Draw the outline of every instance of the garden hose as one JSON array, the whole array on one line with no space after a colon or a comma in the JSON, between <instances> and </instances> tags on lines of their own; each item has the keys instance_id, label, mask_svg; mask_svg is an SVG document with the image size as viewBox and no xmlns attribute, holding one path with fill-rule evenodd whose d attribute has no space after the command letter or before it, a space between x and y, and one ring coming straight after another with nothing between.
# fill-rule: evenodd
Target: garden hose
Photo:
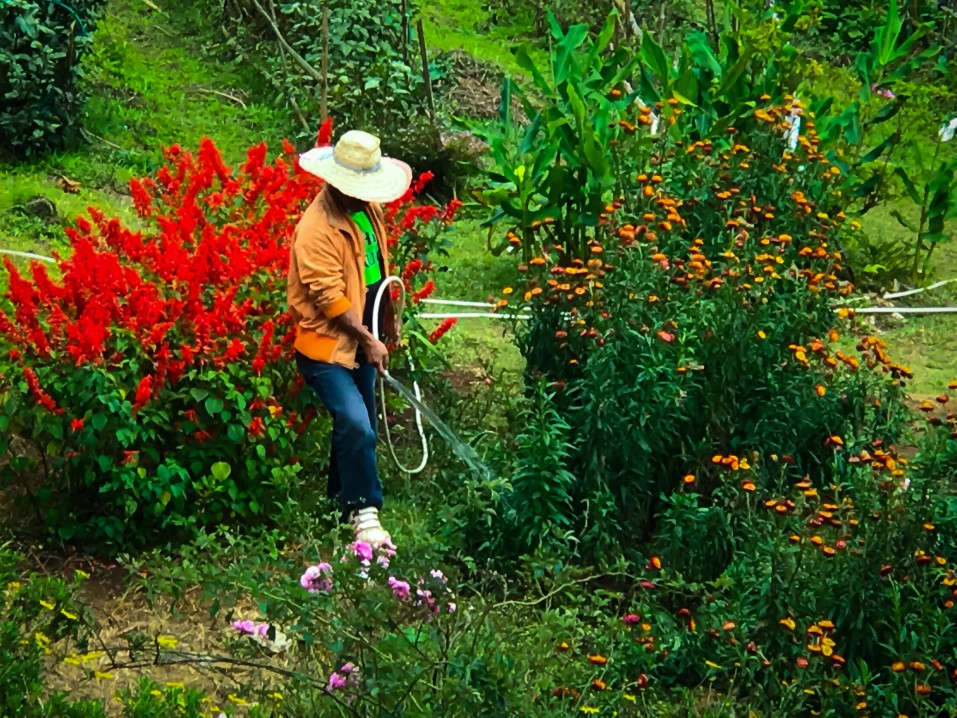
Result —
<instances>
[{"instance_id":1,"label":"garden hose","mask_svg":"<svg viewBox=\"0 0 957 718\"><path fill-rule=\"evenodd\" d=\"M398 468L403 472L410 475L422 472L428 463L429 455L429 447L422 420L422 414L418 407L414 405L416 427L420 438L422 449L422 459L414 469L406 466L398 459L392 439L387 416L384 379L388 378L392 383L398 383L386 370L385 377L379 376L379 390L386 441L392 458ZM401 297L399 309L394 312L396 318L401 319L401 309L405 301L405 287L400 277L392 275L384 279L377 292L373 307L372 332L376 339L381 341L379 322L381 302L387 288L392 284L396 284L399 288ZM419 403L422 399L422 394L418 383L413 377L412 388L412 394ZM414 374L415 368L411 355L409 353L408 358L410 369Z\"/></svg>"}]
</instances>

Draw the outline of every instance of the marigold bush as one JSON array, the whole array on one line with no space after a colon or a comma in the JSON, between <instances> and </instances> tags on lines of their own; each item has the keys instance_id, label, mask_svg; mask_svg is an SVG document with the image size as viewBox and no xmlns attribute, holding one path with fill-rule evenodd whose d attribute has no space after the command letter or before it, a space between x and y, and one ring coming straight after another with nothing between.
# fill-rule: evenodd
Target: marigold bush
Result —
<instances>
[{"instance_id":1,"label":"marigold bush","mask_svg":"<svg viewBox=\"0 0 957 718\"><path fill-rule=\"evenodd\" d=\"M324 426L290 359L295 329L284 309L288 239L302 210L320 189L320 181L298 169L291 144L272 162L264 144L252 148L240 168L227 167L213 142L206 139L195 155L175 145L164 153L168 163L152 177L130 183L140 227L133 229L93 208L69 230L70 256L58 258L53 277L42 263L33 263L25 276L7 259L7 309L0 312L0 395L5 409L0 417L0 454L11 454L0 470L3 485L19 481L48 526L62 539L126 544L179 535L202 524L267 518L295 487L316 481L326 451ZM410 306L433 291L428 255L437 245L437 232L453 218L458 203L444 209L412 202L429 178L423 176L405 198L386 209L390 240L409 292Z\"/></svg>"},{"instance_id":2,"label":"marigold bush","mask_svg":"<svg viewBox=\"0 0 957 718\"><path fill-rule=\"evenodd\" d=\"M869 336L854 340L853 312L844 305L852 287L842 274L842 238L856 229L843 213L844 200L836 186L842 170L825 159L809 120L792 150L787 138L798 103L774 104L767 97L724 138L687 144L670 135L649 138L641 122L622 120L627 132L611 162L620 168L625 193L607 206L582 259L551 240L558 217L515 226L509 234L512 245L535 247L531 260L520 266L517 287L505 289L499 306L531 310L531 320L516 325L516 341L526 359L529 380L545 379L552 386L554 406L570 427L571 446L564 466L578 481L555 488L568 494L563 515L552 516L552 523L572 527L586 549L593 550L649 535L658 523L663 500L691 474L707 492L717 484L711 456L779 456L793 478L810 474L816 486L828 482L835 453L857 436L888 441L895 437L905 412L899 396L910 370L892 362L881 339ZM720 574L726 552L715 547L714 561L703 559L701 579ZM551 478L541 476L544 491Z\"/></svg>"}]
</instances>

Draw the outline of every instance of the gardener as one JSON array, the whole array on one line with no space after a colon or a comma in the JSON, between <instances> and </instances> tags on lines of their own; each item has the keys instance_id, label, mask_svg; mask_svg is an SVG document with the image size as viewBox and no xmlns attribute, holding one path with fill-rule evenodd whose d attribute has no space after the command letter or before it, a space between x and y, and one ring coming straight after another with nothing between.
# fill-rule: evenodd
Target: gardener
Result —
<instances>
[{"instance_id":1,"label":"gardener","mask_svg":"<svg viewBox=\"0 0 957 718\"><path fill-rule=\"evenodd\" d=\"M381 156L379 139L364 132L349 131L333 147L316 148L300 156L300 167L326 181L323 189L305 211L293 235L287 290L289 310L299 329L295 343L298 370L333 416L333 428L328 490L330 498L339 500L344 519L353 525L356 539L379 547L392 539L380 524L379 511L382 506L382 488L377 469L376 440L375 380L387 367L388 349L372 331L374 297L390 271L386 235L379 204L397 200L409 190L412 174L407 164ZM398 341L399 323L388 292L384 293L380 318L389 340Z\"/></svg>"}]
</instances>

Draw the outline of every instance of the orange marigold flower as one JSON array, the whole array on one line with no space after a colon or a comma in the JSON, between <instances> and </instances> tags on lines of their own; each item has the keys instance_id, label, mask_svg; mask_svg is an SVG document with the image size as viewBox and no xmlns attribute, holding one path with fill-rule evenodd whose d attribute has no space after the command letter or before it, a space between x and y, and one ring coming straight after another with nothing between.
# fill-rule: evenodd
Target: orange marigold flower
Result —
<instances>
[{"instance_id":1,"label":"orange marigold flower","mask_svg":"<svg viewBox=\"0 0 957 718\"><path fill-rule=\"evenodd\" d=\"M757 489L754 483L750 481L745 481L742 485L742 489L747 492L753 492Z\"/></svg>"},{"instance_id":2,"label":"orange marigold flower","mask_svg":"<svg viewBox=\"0 0 957 718\"><path fill-rule=\"evenodd\" d=\"M655 569L660 570L662 567L662 563L661 559L657 556L652 556L650 559L650 563Z\"/></svg>"},{"instance_id":3,"label":"orange marigold flower","mask_svg":"<svg viewBox=\"0 0 957 718\"><path fill-rule=\"evenodd\" d=\"M683 483L687 485L691 485L695 483L696 479L695 474L688 474L683 477Z\"/></svg>"},{"instance_id":4,"label":"orange marigold flower","mask_svg":"<svg viewBox=\"0 0 957 718\"><path fill-rule=\"evenodd\" d=\"M932 691L931 687L926 684L917 684L915 687L916 694L924 696L929 695Z\"/></svg>"},{"instance_id":5,"label":"orange marigold flower","mask_svg":"<svg viewBox=\"0 0 957 718\"><path fill-rule=\"evenodd\" d=\"M894 673L899 673L903 672L906 668L905 664L901 661L897 661L892 664L891 669Z\"/></svg>"},{"instance_id":6,"label":"orange marigold flower","mask_svg":"<svg viewBox=\"0 0 957 718\"><path fill-rule=\"evenodd\" d=\"M598 654L590 654L588 658L589 662L595 665L605 665L608 660L605 656Z\"/></svg>"},{"instance_id":7,"label":"orange marigold flower","mask_svg":"<svg viewBox=\"0 0 957 718\"><path fill-rule=\"evenodd\" d=\"M818 384L815 388L816 393L821 397L825 396L827 392L827 388L824 385Z\"/></svg>"}]
</instances>

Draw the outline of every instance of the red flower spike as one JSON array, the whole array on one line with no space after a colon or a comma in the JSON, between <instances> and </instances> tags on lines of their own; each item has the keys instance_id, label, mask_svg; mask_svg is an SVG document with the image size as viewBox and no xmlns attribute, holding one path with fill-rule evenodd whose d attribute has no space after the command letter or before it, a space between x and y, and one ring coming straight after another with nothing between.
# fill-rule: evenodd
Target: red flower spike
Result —
<instances>
[{"instance_id":1,"label":"red flower spike","mask_svg":"<svg viewBox=\"0 0 957 718\"><path fill-rule=\"evenodd\" d=\"M320 126L317 134L316 147L322 147L332 145L333 127L333 121L331 117L325 120Z\"/></svg>"}]
</instances>

